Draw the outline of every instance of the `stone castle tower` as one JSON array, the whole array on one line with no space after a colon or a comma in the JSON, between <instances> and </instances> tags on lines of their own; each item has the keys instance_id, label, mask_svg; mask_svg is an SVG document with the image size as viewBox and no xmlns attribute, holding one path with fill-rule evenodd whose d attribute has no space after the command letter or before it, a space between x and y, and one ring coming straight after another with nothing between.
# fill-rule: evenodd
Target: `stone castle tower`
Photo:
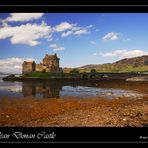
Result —
<instances>
[{"instance_id":1,"label":"stone castle tower","mask_svg":"<svg viewBox=\"0 0 148 148\"><path fill-rule=\"evenodd\" d=\"M24 61L23 65L21 66L23 67L22 72L24 74L35 71L44 72L53 72L55 73L63 71L61 70L63 69L59 67L59 60L60 60L57 56L56 54L52 55L49 55L47 53L43 59L42 63L38 64L35 63L35 61L29 61L31 62Z\"/></svg>"}]
</instances>

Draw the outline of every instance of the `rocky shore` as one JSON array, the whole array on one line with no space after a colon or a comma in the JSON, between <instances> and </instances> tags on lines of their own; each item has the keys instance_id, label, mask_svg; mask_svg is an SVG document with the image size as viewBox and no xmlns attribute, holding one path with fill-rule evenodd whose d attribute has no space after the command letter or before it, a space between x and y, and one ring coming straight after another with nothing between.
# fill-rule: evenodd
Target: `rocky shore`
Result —
<instances>
[{"instance_id":1,"label":"rocky shore","mask_svg":"<svg viewBox=\"0 0 148 148\"><path fill-rule=\"evenodd\" d=\"M138 77L134 77L126 79L126 81L130 81L133 82L131 81L136 82L143 81L141 82L145 81L148 81L148 76L136 76Z\"/></svg>"},{"instance_id":2,"label":"rocky shore","mask_svg":"<svg viewBox=\"0 0 148 148\"><path fill-rule=\"evenodd\" d=\"M33 127L40 127L38 126L45 127L83 127L128 127L126 126L135 127L141 127L148 126L148 100L146 96L140 99L133 99L123 98L110 100L101 98L91 98L85 99L70 97L64 98L58 99L55 98L51 99L22 98L0 98L0 125L1 127L5 126L9 126L14 127L14 126Z\"/></svg>"}]
</instances>

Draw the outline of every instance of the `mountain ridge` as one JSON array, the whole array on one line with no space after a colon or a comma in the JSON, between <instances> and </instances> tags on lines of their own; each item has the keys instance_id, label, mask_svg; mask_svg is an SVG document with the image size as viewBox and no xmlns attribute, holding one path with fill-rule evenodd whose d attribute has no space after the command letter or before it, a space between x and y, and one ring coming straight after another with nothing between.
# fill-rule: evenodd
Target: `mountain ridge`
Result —
<instances>
[{"instance_id":1,"label":"mountain ridge","mask_svg":"<svg viewBox=\"0 0 148 148\"><path fill-rule=\"evenodd\" d=\"M98 71L110 71L108 72L113 71L119 72L122 71L120 72L136 71L148 71L148 55L143 55L145 56L141 56L129 58L125 58L112 63L98 64L90 64L79 67L76 68L80 70L81 71L90 71L92 69L96 69Z\"/></svg>"}]
</instances>

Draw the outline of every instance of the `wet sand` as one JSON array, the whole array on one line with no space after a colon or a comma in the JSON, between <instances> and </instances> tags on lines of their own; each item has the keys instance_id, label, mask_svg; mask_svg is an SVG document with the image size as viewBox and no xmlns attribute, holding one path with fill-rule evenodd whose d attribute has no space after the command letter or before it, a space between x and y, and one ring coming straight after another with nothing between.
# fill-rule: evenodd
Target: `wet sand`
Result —
<instances>
[{"instance_id":1,"label":"wet sand","mask_svg":"<svg viewBox=\"0 0 148 148\"><path fill-rule=\"evenodd\" d=\"M148 97L144 97L140 99L135 99L121 98L109 100L110 99L96 98L90 98L84 99L71 97L67 97L58 99L56 98L44 99L29 98L0 98L0 126L15 127L15 126L24 127L128 127L126 126L135 127L142 127L148 125Z\"/></svg>"}]
</instances>

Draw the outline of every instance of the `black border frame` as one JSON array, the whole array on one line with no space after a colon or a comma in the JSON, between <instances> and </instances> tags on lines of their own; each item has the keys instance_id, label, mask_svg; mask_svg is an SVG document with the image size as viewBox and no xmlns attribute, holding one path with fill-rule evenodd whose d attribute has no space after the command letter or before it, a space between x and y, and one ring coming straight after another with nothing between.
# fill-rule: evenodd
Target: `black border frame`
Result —
<instances>
[{"instance_id":1,"label":"black border frame","mask_svg":"<svg viewBox=\"0 0 148 148\"><path fill-rule=\"evenodd\" d=\"M148 13L148 5L0 5L0 13L5 12L19 12L17 13L26 12L35 12L54 13Z\"/></svg>"},{"instance_id":2,"label":"black border frame","mask_svg":"<svg viewBox=\"0 0 148 148\"><path fill-rule=\"evenodd\" d=\"M11 135L16 131L21 131L25 133L32 133L36 134L44 130L47 134L48 133L52 131L56 133L57 137L53 140L40 140L36 138L36 139L23 140L13 139L15 138L11 137L8 139L0 139L0 143L148 143L148 132L148 127L140 127L136 128L132 127L123 127L119 128L107 127L46 127L48 128L40 127L0 127L0 132L4 133L8 133ZM17 12L36 12L63 13L148 13L148 5L94 5L39 5L38 3L35 5L15 5L15 3L12 4L14 5L0 5L0 13ZM143 138L147 137L146 139Z\"/></svg>"}]
</instances>

